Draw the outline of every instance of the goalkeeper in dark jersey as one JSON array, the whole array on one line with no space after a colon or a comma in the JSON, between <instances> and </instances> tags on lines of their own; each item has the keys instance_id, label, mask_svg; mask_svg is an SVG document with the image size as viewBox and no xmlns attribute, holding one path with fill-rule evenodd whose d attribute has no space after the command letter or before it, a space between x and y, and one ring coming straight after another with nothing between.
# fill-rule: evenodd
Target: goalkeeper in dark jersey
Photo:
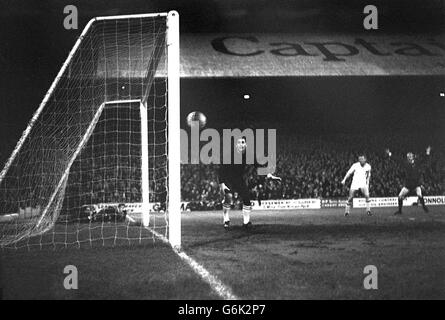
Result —
<instances>
[{"instance_id":1,"label":"goalkeeper in dark jersey","mask_svg":"<svg viewBox=\"0 0 445 320\"><path fill-rule=\"evenodd\" d=\"M404 183L402 188L398 196L398 210L393 214L398 215L402 214L403 201L407 196L411 192L415 192L418 197L419 203L421 204L424 211L428 213L428 209L425 203L422 190L423 180L423 175L422 164L420 160L416 160L415 155L411 152L407 152L406 159L403 163L404 179ZM426 149L427 162L429 162L429 158L431 150L431 146ZM388 150L385 150L390 157L392 153Z\"/></svg>"},{"instance_id":2,"label":"goalkeeper in dark jersey","mask_svg":"<svg viewBox=\"0 0 445 320\"><path fill-rule=\"evenodd\" d=\"M237 139L235 151L241 154L241 163L237 164L232 161L231 164L221 164L219 172L219 180L221 191L224 194L223 207L224 229L228 230L230 223L229 213L233 200L233 193L236 192L241 196L243 202L243 206L242 210L243 214L243 227L247 228L251 226L250 217L250 213L252 209L251 204L251 196L245 177L248 170L248 166L246 162L246 152L247 146L246 139L244 136ZM280 180L282 179L270 173L269 172L266 177L274 180ZM257 162L255 161L254 165L258 166Z\"/></svg>"}]
</instances>

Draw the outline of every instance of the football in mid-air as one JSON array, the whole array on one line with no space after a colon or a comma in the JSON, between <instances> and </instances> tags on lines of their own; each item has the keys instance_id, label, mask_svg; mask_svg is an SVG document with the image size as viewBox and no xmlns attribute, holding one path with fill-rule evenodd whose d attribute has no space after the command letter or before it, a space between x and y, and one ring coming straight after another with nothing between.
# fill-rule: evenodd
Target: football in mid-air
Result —
<instances>
[{"instance_id":1,"label":"football in mid-air","mask_svg":"<svg viewBox=\"0 0 445 320\"><path fill-rule=\"evenodd\" d=\"M198 111L194 111L190 113L189 113L187 117L187 124L190 128L191 126L199 124L199 128L201 128L205 127L207 119L205 115L202 113Z\"/></svg>"}]
</instances>

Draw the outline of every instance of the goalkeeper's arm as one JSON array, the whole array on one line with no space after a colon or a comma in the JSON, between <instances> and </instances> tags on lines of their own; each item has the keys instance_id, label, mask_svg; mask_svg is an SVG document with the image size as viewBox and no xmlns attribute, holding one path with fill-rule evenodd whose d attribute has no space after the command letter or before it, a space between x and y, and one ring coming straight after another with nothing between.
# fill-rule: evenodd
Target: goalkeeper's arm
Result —
<instances>
[{"instance_id":1,"label":"goalkeeper's arm","mask_svg":"<svg viewBox=\"0 0 445 320\"><path fill-rule=\"evenodd\" d=\"M220 185L220 189L222 194L226 194L225 193L230 191L230 190L223 181L222 183L221 181Z\"/></svg>"},{"instance_id":2,"label":"goalkeeper's arm","mask_svg":"<svg viewBox=\"0 0 445 320\"><path fill-rule=\"evenodd\" d=\"M276 176L271 173L268 173L266 176L266 178L270 178L269 179L281 181L282 179L280 177Z\"/></svg>"},{"instance_id":3,"label":"goalkeeper's arm","mask_svg":"<svg viewBox=\"0 0 445 320\"><path fill-rule=\"evenodd\" d=\"M283 180L280 177L276 176L271 172L274 172L275 170L275 166L274 166L271 168L265 168L267 167L263 165L258 163L255 158L255 160L254 167L264 169L272 169L267 171L270 171L266 174L266 178L273 180L279 181ZM262 174L258 172L259 175L264 175L264 173L262 173Z\"/></svg>"},{"instance_id":4,"label":"goalkeeper's arm","mask_svg":"<svg viewBox=\"0 0 445 320\"><path fill-rule=\"evenodd\" d=\"M220 165L219 168L219 178L220 190L222 194L224 194L230 190L225 183L227 180L228 175L227 170L228 170L227 166L223 165Z\"/></svg>"}]
</instances>

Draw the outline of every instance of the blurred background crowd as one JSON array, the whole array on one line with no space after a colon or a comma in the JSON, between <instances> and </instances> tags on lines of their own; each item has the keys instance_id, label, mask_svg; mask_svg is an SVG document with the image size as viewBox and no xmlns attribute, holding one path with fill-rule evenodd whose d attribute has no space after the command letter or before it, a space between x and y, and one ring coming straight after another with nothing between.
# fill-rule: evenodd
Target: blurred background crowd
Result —
<instances>
[{"instance_id":1,"label":"blurred background crowd","mask_svg":"<svg viewBox=\"0 0 445 320\"><path fill-rule=\"evenodd\" d=\"M424 178L424 187L427 195L440 195L444 193L441 183L444 179L440 162L441 154L440 150L433 150L428 157L425 150L428 145L423 138L416 142L409 136L400 137L379 135L370 136L366 135L341 135L317 136L286 135L277 137L277 165L275 174L282 178L281 182L269 181L263 177L257 175L253 167L249 171L244 178L249 187L253 199L265 200L270 199L327 198L346 198L349 190L340 183L345 174L352 164L357 161L358 153L365 153L372 168L370 187L372 197L397 196L404 181L404 172L402 167L407 152L411 151L416 154L416 159L421 165ZM220 206L222 198L219 190L217 165L182 165L182 197L184 201L191 201L194 208L212 209ZM386 149L391 150L391 157L386 153Z\"/></svg>"}]
</instances>

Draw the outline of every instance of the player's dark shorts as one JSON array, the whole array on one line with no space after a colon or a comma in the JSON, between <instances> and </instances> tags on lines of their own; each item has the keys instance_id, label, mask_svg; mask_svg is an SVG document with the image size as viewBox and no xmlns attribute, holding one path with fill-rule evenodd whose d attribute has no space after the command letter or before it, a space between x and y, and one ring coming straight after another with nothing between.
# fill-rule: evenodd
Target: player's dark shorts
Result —
<instances>
[{"instance_id":1,"label":"player's dark shorts","mask_svg":"<svg viewBox=\"0 0 445 320\"><path fill-rule=\"evenodd\" d=\"M231 191L226 191L226 194L228 192L232 193L236 192L241 196L244 205L249 205L251 204L251 200L250 193L244 180L240 178L235 178L228 180L222 181L230 190Z\"/></svg>"},{"instance_id":2,"label":"player's dark shorts","mask_svg":"<svg viewBox=\"0 0 445 320\"><path fill-rule=\"evenodd\" d=\"M417 182L413 181L409 182L408 182L404 184L404 188L408 189L410 192L414 192L418 187L421 187L421 184Z\"/></svg>"}]
</instances>

